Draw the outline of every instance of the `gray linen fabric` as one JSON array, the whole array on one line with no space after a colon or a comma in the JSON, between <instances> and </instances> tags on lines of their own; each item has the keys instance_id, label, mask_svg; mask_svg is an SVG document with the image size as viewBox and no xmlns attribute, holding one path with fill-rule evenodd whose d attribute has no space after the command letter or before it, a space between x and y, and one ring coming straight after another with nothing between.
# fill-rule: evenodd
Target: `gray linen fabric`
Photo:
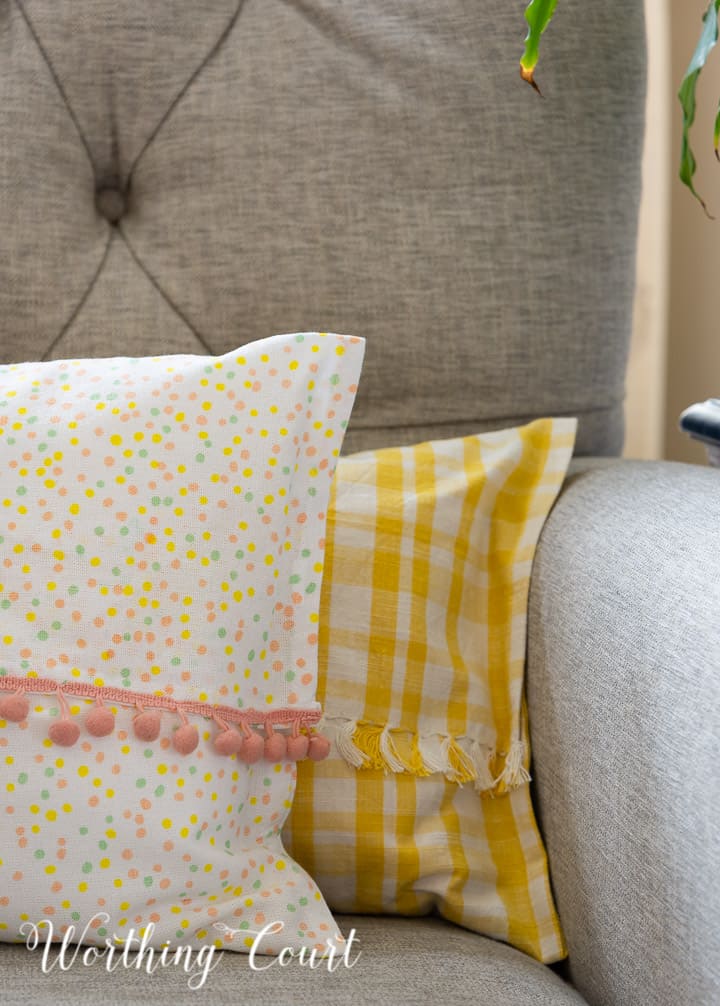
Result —
<instances>
[{"instance_id":1,"label":"gray linen fabric","mask_svg":"<svg viewBox=\"0 0 720 1006\"><path fill-rule=\"evenodd\" d=\"M621 446L623 383L631 310L644 84L642 2L566 0L545 40L542 102L518 77L524 6L502 0L344 0L183 0L170 4L108 0L5 0L0 15L0 359L222 350L277 332L320 328L359 334L368 339L367 363L347 449L509 425L522 416L578 414L580 453L615 454Z\"/></svg>"},{"instance_id":2,"label":"gray linen fabric","mask_svg":"<svg viewBox=\"0 0 720 1006\"><path fill-rule=\"evenodd\" d=\"M569 972L576 986L595 1006L716 1006L720 999L720 617L720 472L685 465L617 463L570 478L545 527L537 552L531 586L527 681L537 797L558 905L570 951Z\"/></svg>"},{"instance_id":3,"label":"gray linen fabric","mask_svg":"<svg viewBox=\"0 0 720 1006\"><path fill-rule=\"evenodd\" d=\"M101 971L98 964L87 969L79 963L63 973L42 974L38 950L31 953L23 947L0 946L0 967L4 984L0 995L3 1006L54 1006L58 1003L71 1003L75 1006L95 1006L99 1003L121 1003L125 1006L176 1006L204 1002L250 1006L367 1006L408 1006L438 1004L478 1006L583 1006L584 1000L549 969L513 949L436 919L405 920L354 916L338 916L343 932L356 928L361 957L351 970L311 971L295 963L283 968L274 966L262 974L251 971L246 955L226 953L208 978L203 990L189 991L182 970L174 968L156 971L152 976L133 970ZM267 958L257 960L260 965L270 963Z\"/></svg>"}]
</instances>

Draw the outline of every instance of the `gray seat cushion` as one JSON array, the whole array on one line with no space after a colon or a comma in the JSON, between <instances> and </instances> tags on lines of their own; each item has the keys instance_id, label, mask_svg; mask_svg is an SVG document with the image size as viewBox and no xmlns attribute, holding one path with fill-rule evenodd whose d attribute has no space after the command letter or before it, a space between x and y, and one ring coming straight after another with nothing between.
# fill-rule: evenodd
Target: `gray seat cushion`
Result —
<instances>
[{"instance_id":1,"label":"gray seat cushion","mask_svg":"<svg viewBox=\"0 0 720 1006\"><path fill-rule=\"evenodd\" d=\"M83 967L79 959L66 973L41 971L41 948L31 953L23 946L0 945L0 972L4 978L1 999L5 1006L54 1006L59 1002L82 1006L95 1006L99 1003L122 1003L126 1006L177 1006L204 1001L247 1006L277 1006L331 1003L335 1006L361 1006L365 1004L471 1004L475 1006L583 1006L584 1000L551 970L513 949L437 919L408 919L342 916L337 917L345 934L355 927L360 956L352 970L341 968L331 974L326 970L311 971L294 961L283 968L275 962L265 973L251 971L246 955L225 953L201 990L188 990L187 977L179 967L168 967L149 976L144 972L120 968L108 974L101 959L90 967ZM270 964L271 958L256 958L260 966Z\"/></svg>"}]
</instances>

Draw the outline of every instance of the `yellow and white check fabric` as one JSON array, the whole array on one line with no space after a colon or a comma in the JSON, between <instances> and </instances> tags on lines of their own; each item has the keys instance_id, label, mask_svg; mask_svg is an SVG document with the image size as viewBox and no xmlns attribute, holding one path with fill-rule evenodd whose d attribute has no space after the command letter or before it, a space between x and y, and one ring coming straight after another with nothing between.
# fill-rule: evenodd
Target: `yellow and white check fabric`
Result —
<instances>
[{"instance_id":1,"label":"yellow and white check fabric","mask_svg":"<svg viewBox=\"0 0 720 1006\"><path fill-rule=\"evenodd\" d=\"M542 419L519 428L451 440L366 452L339 461L329 508L320 619L318 697L325 709L325 727L334 744L328 761L298 765L298 789L284 836L292 855L312 874L333 910L418 915L437 909L448 919L514 945L546 963L563 957L566 952L550 889L546 857L530 803L527 718L523 698L527 600L532 561L541 529L563 482L574 444L575 419Z\"/></svg>"}]
</instances>

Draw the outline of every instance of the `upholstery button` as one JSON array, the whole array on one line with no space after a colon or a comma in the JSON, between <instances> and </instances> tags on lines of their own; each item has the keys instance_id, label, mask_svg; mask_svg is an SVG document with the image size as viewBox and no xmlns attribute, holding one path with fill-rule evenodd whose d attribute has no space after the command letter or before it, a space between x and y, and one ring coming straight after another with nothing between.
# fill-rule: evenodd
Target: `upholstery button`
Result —
<instances>
[{"instance_id":1,"label":"upholstery button","mask_svg":"<svg viewBox=\"0 0 720 1006\"><path fill-rule=\"evenodd\" d=\"M120 190L113 188L101 188L96 193L95 202L98 213L106 219L109 223L114 224L118 222L124 214L126 210L126 199L124 194Z\"/></svg>"}]
</instances>

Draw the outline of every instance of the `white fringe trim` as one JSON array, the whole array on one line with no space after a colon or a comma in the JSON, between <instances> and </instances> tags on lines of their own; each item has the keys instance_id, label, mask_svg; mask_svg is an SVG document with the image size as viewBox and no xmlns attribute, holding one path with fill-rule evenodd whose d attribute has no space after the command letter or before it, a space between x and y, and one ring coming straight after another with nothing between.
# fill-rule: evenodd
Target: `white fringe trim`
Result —
<instances>
[{"instance_id":1,"label":"white fringe trim","mask_svg":"<svg viewBox=\"0 0 720 1006\"><path fill-rule=\"evenodd\" d=\"M337 756L354 769L369 768L383 769L386 773L409 773L418 776L441 774L450 781L459 784L471 782L478 793L500 793L517 788L531 780L530 775L524 766L527 745L522 741L514 741L507 752L498 752L491 746L466 736L458 737L436 734L413 735L388 725L374 724L341 717L325 717L318 726L333 744ZM493 775L493 766L503 765L499 774Z\"/></svg>"},{"instance_id":2,"label":"white fringe trim","mask_svg":"<svg viewBox=\"0 0 720 1006\"><path fill-rule=\"evenodd\" d=\"M335 746L337 753L346 763L355 768L361 768L365 762L365 758L363 754L353 741L353 735L357 727L357 720L348 720L331 722L323 720L324 726L324 733Z\"/></svg>"}]
</instances>

